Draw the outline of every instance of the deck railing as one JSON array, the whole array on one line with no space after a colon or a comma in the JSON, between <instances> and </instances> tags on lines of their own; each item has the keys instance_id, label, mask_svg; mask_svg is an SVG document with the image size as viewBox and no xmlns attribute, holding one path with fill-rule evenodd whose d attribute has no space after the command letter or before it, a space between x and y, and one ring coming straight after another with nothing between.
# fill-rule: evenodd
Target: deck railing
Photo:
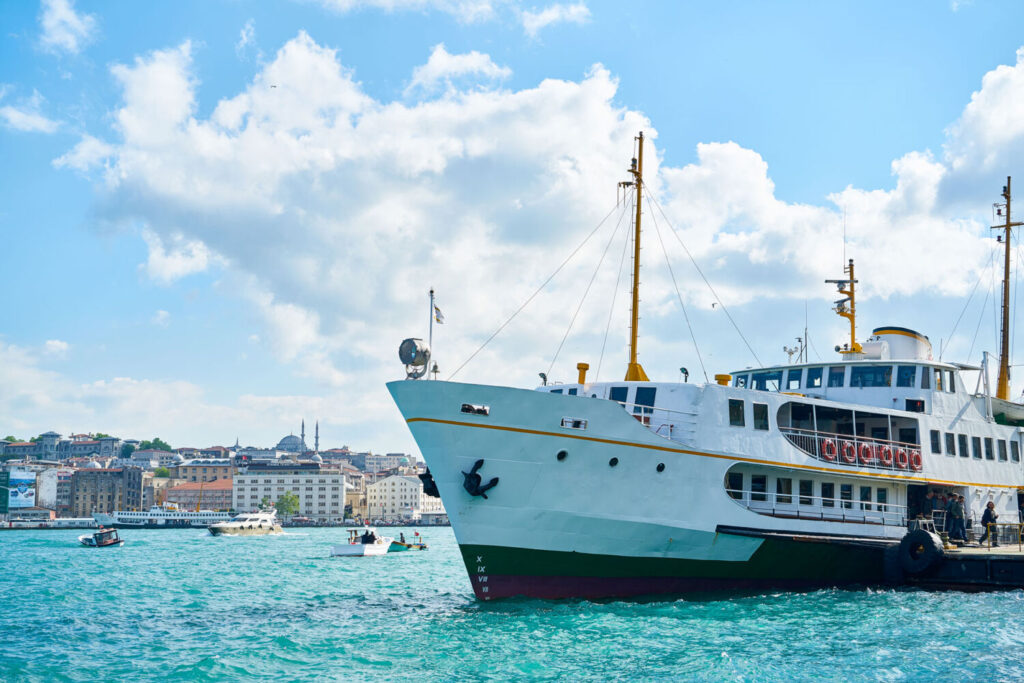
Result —
<instances>
[{"instance_id":1,"label":"deck railing","mask_svg":"<svg viewBox=\"0 0 1024 683\"><path fill-rule=\"evenodd\" d=\"M787 440L797 448L818 460L852 466L893 471L909 471L918 472L924 470L924 462L921 449L917 444L879 439L853 435L822 432L791 427L779 427Z\"/></svg>"},{"instance_id":2,"label":"deck railing","mask_svg":"<svg viewBox=\"0 0 1024 683\"><path fill-rule=\"evenodd\" d=\"M906 506L885 502L869 501L802 495L798 493L782 493L750 490L726 489L726 493L737 503L756 513L775 517L894 526L907 526Z\"/></svg>"}]
</instances>

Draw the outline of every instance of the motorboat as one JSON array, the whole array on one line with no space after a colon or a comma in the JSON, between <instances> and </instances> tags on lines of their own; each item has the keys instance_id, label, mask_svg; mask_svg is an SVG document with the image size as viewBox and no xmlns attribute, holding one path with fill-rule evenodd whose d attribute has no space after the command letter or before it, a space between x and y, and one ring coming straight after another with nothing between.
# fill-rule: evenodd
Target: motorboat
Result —
<instances>
[{"instance_id":1,"label":"motorboat","mask_svg":"<svg viewBox=\"0 0 1024 683\"><path fill-rule=\"evenodd\" d=\"M393 539L388 552L401 552L413 550L420 551L429 549L424 538L420 536L419 532L414 532L414 540L411 542L407 542L403 534L397 539Z\"/></svg>"},{"instance_id":2,"label":"motorboat","mask_svg":"<svg viewBox=\"0 0 1024 683\"><path fill-rule=\"evenodd\" d=\"M97 532L90 534L85 534L78 537L79 542L84 546L89 547L109 547L120 546L124 544L123 540L119 538L117 529L100 528Z\"/></svg>"},{"instance_id":3,"label":"motorboat","mask_svg":"<svg viewBox=\"0 0 1024 683\"><path fill-rule=\"evenodd\" d=\"M222 535L256 535L279 534L284 531L276 518L276 510L271 509L239 514L230 520L211 524L208 528L210 533L215 536Z\"/></svg>"},{"instance_id":4,"label":"motorboat","mask_svg":"<svg viewBox=\"0 0 1024 683\"><path fill-rule=\"evenodd\" d=\"M369 527L349 529L348 543L332 546L331 551L331 556L377 556L386 554L392 546L393 538L378 535L376 529Z\"/></svg>"}]
</instances>

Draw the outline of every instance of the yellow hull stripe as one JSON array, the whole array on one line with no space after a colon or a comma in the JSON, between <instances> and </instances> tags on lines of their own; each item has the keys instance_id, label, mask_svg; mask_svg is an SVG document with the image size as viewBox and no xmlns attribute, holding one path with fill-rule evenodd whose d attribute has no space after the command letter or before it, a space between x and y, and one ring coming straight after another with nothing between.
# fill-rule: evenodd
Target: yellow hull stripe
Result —
<instances>
[{"instance_id":1,"label":"yellow hull stripe","mask_svg":"<svg viewBox=\"0 0 1024 683\"><path fill-rule=\"evenodd\" d=\"M926 338L921 335L912 333L906 331L888 328L875 330L873 334L877 335L888 334L907 336L921 341L928 342Z\"/></svg>"},{"instance_id":2,"label":"yellow hull stripe","mask_svg":"<svg viewBox=\"0 0 1024 683\"><path fill-rule=\"evenodd\" d=\"M1001 484L950 481L893 474L881 472L863 472L808 465L781 463L767 460L711 453L649 444L636 443L610 439L513 427L429 418L414 418L406 419L406 423L424 422L519 433L572 439L628 447L683 454L754 464L827 473L874 477L907 481L955 486L968 486L1004 489L1024 489L1024 485L1020 486Z\"/></svg>"}]
</instances>

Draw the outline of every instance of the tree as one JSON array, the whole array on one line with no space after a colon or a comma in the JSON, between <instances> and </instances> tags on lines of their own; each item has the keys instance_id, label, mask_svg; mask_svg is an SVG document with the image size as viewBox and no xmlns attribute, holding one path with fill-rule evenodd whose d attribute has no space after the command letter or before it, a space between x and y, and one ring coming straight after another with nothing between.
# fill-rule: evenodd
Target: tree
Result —
<instances>
[{"instance_id":1,"label":"tree","mask_svg":"<svg viewBox=\"0 0 1024 683\"><path fill-rule=\"evenodd\" d=\"M274 506L279 514L283 518L289 517L299 511L299 499L297 495L290 491L285 491L278 499Z\"/></svg>"},{"instance_id":2,"label":"tree","mask_svg":"<svg viewBox=\"0 0 1024 683\"><path fill-rule=\"evenodd\" d=\"M41 436L36 436L29 439L30 443L36 443L40 441L41 440Z\"/></svg>"},{"instance_id":3,"label":"tree","mask_svg":"<svg viewBox=\"0 0 1024 683\"><path fill-rule=\"evenodd\" d=\"M132 454L136 449L135 445L126 443L122 445L120 452L121 458L126 459L130 458Z\"/></svg>"},{"instance_id":4,"label":"tree","mask_svg":"<svg viewBox=\"0 0 1024 683\"><path fill-rule=\"evenodd\" d=\"M269 508L273 505L269 496L264 496L260 502L260 508L265 509Z\"/></svg>"},{"instance_id":5,"label":"tree","mask_svg":"<svg viewBox=\"0 0 1024 683\"><path fill-rule=\"evenodd\" d=\"M1 440L11 443L17 442L21 441L17 437L9 435L5 437Z\"/></svg>"},{"instance_id":6,"label":"tree","mask_svg":"<svg viewBox=\"0 0 1024 683\"><path fill-rule=\"evenodd\" d=\"M170 452L174 449L167 443L158 437L154 437L151 441L147 440L142 441L139 445L139 450L150 450L150 449Z\"/></svg>"},{"instance_id":7,"label":"tree","mask_svg":"<svg viewBox=\"0 0 1024 683\"><path fill-rule=\"evenodd\" d=\"M154 472L154 477L165 478L170 478L170 472L168 468L164 467L157 467Z\"/></svg>"},{"instance_id":8,"label":"tree","mask_svg":"<svg viewBox=\"0 0 1024 683\"><path fill-rule=\"evenodd\" d=\"M94 435L94 439L98 440L104 438L110 438L110 435L105 433L99 432L98 432Z\"/></svg>"}]
</instances>

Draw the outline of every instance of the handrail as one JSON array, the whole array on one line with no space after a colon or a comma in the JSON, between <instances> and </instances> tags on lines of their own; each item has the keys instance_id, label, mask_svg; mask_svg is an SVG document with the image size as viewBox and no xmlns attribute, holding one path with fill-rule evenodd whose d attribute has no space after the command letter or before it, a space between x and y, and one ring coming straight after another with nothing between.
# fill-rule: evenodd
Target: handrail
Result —
<instances>
[{"instance_id":1,"label":"handrail","mask_svg":"<svg viewBox=\"0 0 1024 683\"><path fill-rule=\"evenodd\" d=\"M906 526L907 514L906 506L885 502L870 501L802 495L798 492L788 494L775 492L725 488L725 491L734 502L755 513L771 516L826 521L855 522L893 526Z\"/></svg>"},{"instance_id":2,"label":"handrail","mask_svg":"<svg viewBox=\"0 0 1024 683\"><path fill-rule=\"evenodd\" d=\"M1024 549L1024 539L1021 538L1024 533L1024 523L989 523L988 526L989 533L987 539L987 549L990 550L993 546L993 538L995 537L997 547L998 545L998 538L1000 527L1004 527L1008 531L1013 528L1017 532L1010 536L1011 543L1015 536L1019 551ZM1005 540L1006 534L1003 534Z\"/></svg>"},{"instance_id":3,"label":"handrail","mask_svg":"<svg viewBox=\"0 0 1024 683\"><path fill-rule=\"evenodd\" d=\"M789 426L779 426L780 430L785 430L807 434L825 436L830 438L847 440L852 439L880 444L887 444L893 446L918 449L921 445L911 442L905 442L867 437L860 436L852 434L826 432L819 430L806 429Z\"/></svg>"},{"instance_id":4,"label":"handrail","mask_svg":"<svg viewBox=\"0 0 1024 683\"><path fill-rule=\"evenodd\" d=\"M903 472L924 470L923 450L916 444L845 434L830 433L791 427L780 427L779 430L792 445L817 460L843 465ZM852 446L852 454L846 446Z\"/></svg>"}]
</instances>

